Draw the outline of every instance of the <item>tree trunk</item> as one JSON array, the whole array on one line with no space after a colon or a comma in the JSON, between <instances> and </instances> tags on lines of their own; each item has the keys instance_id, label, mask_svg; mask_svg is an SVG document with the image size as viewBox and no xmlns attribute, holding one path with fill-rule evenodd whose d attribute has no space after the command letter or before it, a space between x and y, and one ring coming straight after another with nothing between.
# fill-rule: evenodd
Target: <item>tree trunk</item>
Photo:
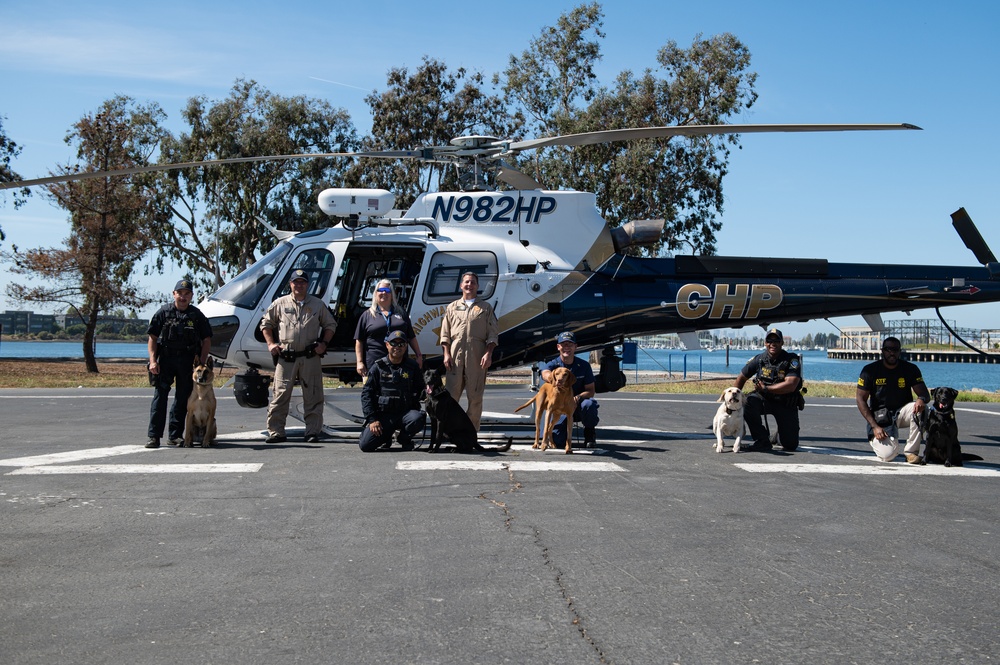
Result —
<instances>
[{"instance_id":1,"label":"tree trunk","mask_svg":"<svg viewBox=\"0 0 1000 665\"><path fill-rule=\"evenodd\" d=\"M85 332L83 342L83 349L86 368L89 373L99 373L95 351L95 342L97 322L97 312L96 308L91 307L85 323Z\"/></svg>"}]
</instances>

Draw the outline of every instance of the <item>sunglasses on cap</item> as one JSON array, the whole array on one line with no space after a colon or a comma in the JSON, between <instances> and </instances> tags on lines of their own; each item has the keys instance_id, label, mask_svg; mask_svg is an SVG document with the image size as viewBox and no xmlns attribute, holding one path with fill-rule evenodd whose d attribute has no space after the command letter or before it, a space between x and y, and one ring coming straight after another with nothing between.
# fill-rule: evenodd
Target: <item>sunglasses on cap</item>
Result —
<instances>
[{"instance_id":1,"label":"sunglasses on cap","mask_svg":"<svg viewBox=\"0 0 1000 665\"><path fill-rule=\"evenodd\" d=\"M391 288L387 287L381 287L377 288L377 293L389 293L391 292Z\"/></svg>"}]
</instances>

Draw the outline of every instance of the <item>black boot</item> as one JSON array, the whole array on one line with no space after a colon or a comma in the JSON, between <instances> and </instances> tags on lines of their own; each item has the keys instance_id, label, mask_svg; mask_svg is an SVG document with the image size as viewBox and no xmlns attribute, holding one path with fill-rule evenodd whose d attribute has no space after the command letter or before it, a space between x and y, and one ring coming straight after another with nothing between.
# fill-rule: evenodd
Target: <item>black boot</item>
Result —
<instances>
[{"instance_id":1,"label":"black boot","mask_svg":"<svg viewBox=\"0 0 1000 665\"><path fill-rule=\"evenodd\" d=\"M596 446L596 427L584 427L584 447L591 448Z\"/></svg>"}]
</instances>

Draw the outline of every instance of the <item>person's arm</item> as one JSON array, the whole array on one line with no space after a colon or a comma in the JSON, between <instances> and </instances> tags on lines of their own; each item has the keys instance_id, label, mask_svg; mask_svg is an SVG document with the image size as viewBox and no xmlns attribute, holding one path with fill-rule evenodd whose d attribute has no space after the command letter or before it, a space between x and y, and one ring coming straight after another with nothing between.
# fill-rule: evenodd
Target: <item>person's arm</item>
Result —
<instances>
[{"instance_id":1,"label":"person's arm","mask_svg":"<svg viewBox=\"0 0 1000 665\"><path fill-rule=\"evenodd\" d=\"M277 356L281 352L281 348L280 344L276 343L273 328L275 323L272 319L272 314L274 306L273 304L265 313L260 324L262 335L267 345L269 351L273 356Z\"/></svg>"},{"instance_id":2,"label":"person's arm","mask_svg":"<svg viewBox=\"0 0 1000 665\"><path fill-rule=\"evenodd\" d=\"M584 386L584 390L573 398L578 406L584 400L593 398L596 394L596 383L589 383Z\"/></svg>"},{"instance_id":3,"label":"person's arm","mask_svg":"<svg viewBox=\"0 0 1000 665\"><path fill-rule=\"evenodd\" d=\"M859 411L868 424L871 426L874 438L881 441L885 439L889 436L882 427L877 423L868 403L870 392L859 386L856 390L856 404Z\"/></svg>"},{"instance_id":4,"label":"person's arm","mask_svg":"<svg viewBox=\"0 0 1000 665\"><path fill-rule=\"evenodd\" d=\"M486 350L480 364L483 369L488 369L492 364L492 356L494 351L498 344L498 338L499 334L498 321L495 312L490 305L487 325Z\"/></svg>"},{"instance_id":5,"label":"person's arm","mask_svg":"<svg viewBox=\"0 0 1000 665\"><path fill-rule=\"evenodd\" d=\"M782 382L768 386L763 386L763 394L782 395L792 393L797 389L801 381L801 377L797 375L787 375Z\"/></svg>"},{"instance_id":6,"label":"person's arm","mask_svg":"<svg viewBox=\"0 0 1000 665\"><path fill-rule=\"evenodd\" d=\"M365 354L363 345L360 340L356 340L355 343L356 365L356 370L359 375L363 377L365 376L367 369L364 363Z\"/></svg>"},{"instance_id":7,"label":"person's arm","mask_svg":"<svg viewBox=\"0 0 1000 665\"><path fill-rule=\"evenodd\" d=\"M158 337L151 334L148 337L148 345L147 343L149 359L148 368L151 373L155 375L159 374L159 368L157 360L157 345Z\"/></svg>"},{"instance_id":8,"label":"person's arm","mask_svg":"<svg viewBox=\"0 0 1000 665\"><path fill-rule=\"evenodd\" d=\"M451 344L451 338L449 312L450 305L442 318L442 322L439 340L439 344L442 348L443 356L443 364L447 371L451 371L454 367L450 346Z\"/></svg>"},{"instance_id":9,"label":"person's arm","mask_svg":"<svg viewBox=\"0 0 1000 665\"><path fill-rule=\"evenodd\" d=\"M921 382L914 385L912 390L917 394L917 399L914 408L914 414L921 414L926 408L931 399L929 392L925 384Z\"/></svg>"},{"instance_id":10,"label":"person's arm","mask_svg":"<svg viewBox=\"0 0 1000 665\"><path fill-rule=\"evenodd\" d=\"M202 339L199 361L202 366L207 362L209 355L211 344L211 337L207 337Z\"/></svg>"},{"instance_id":11,"label":"person's arm","mask_svg":"<svg viewBox=\"0 0 1000 665\"><path fill-rule=\"evenodd\" d=\"M418 367L422 369L423 365L423 358L422 354L420 350L419 343L416 337L412 337L409 341L410 348L413 350L415 360L417 363Z\"/></svg>"}]
</instances>

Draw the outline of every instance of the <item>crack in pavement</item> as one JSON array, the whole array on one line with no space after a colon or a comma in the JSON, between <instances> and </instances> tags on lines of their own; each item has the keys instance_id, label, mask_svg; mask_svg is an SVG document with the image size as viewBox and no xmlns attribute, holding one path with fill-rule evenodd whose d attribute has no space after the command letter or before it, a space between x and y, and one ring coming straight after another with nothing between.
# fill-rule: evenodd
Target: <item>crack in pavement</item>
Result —
<instances>
[{"instance_id":1,"label":"crack in pavement","mask_svg":"<svg viewBox=\"0 0 1000 665\"><path fill-rule=\"evenodd\" d=\"M545 567L552 572L556 586L572 618L571 623L588 645L592 648L599 659L600 664L608 662L602 650L589 634L577 609L572 595L564 582L563 574L556 564L552 557L549 548L543 543L541 531L536 527L532 527L534 541L540 551ZM512 527L515 517L506 502L490 496L484 491L478 497L489 502L500 509L504 517L504 525L507 531L512 531ZM502 466L507 470L510 487L498 493L498 496L508 495L523 489L523 484L517 480L509 463Z\"/></svg>"}]
</instances>

